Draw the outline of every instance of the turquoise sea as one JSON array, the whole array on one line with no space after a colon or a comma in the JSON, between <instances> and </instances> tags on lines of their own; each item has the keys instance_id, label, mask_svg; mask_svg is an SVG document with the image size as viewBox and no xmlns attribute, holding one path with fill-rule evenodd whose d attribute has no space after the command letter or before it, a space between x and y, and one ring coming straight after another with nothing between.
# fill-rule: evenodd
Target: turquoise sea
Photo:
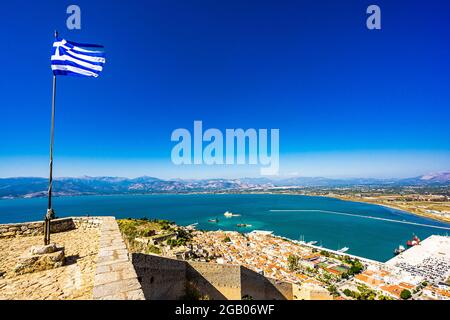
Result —
<instances>
[{"instance_id":1,"label":"turquoise sea","mask_svg":"<svg viewBox=\"0 0 450 320\"><path fill-rule=\"evenodd\" d=\"M246 232L256 229L269 230L275 234L297 240L304 236L305 241L318 241L317 245L332 249L338 249L345 246L350 248L348 253L380 261L386 261L392 257L394 248L410 239L413 233L424 239L432 234L450 234L450 224L443 223L409 214L401 211L370 204L344 201L330 198L292 195L247 194L229 195L128 195L61 197L54 198L54 207L58 217L92 215L113 215L118 218L131 217L143 217L167 219L182 225L198 223L197 228L209 230L234 230ZM41 198L27 199L0 200L0 223L7 223L42 220L46 210L46 198ZM421 226L347 215L348 214L375 217L429 225ZM227 218L223 215L226 210L241 215L240 217ZM236 227L238 223L250 224L252 227ZM220 223L212 223L207 221L218 217ZM272 211L270 210L304 210L292 212ZM429 227L431 226L445 227L443 229Z\"/></svg>"}]
</instances>

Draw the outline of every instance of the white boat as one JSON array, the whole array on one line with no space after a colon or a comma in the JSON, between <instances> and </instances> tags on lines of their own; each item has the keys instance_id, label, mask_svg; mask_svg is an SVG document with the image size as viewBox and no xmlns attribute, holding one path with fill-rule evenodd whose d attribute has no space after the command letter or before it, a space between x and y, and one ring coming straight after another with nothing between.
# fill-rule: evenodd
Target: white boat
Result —
<instances>
[{"instance_id":1,"label":"white boat","mask_svg":"<svg viewBox=\"0 0 450 320\"><path fill-rule=\"evenodd\" d=\"M317 241L311 241L306 244L310 245L314 245L318 243Z\"/></svg>"},{"instance_id":2,"label":"white boat","mask_svg":"<svg viewBox=\"0 0 450 320\"><path fill-rule=\"evenodd\" d=\"M399 245L399 247L394 250L394 254L397 255L405 251L406 250L404 246L403 245Z\"/></svg>"},{"instance_id":3,"label":"white boat","mask_svg":"<svg viewBox=\"0 0 450 320\"><path fill-rule=\"evenodd\" d=\"M234 214L228 211L227 210L224 214L225 217L236 217L241 215L238 214Z\"/></svg>"},{"instance_id":4,"label":"white boat","mask_svg":"<svg viewBox=\"0 0 450 320\"><path fill-rule=\"evenodd\" d=\"M185 227L188 229L195 230L195 229L198 224L198 222L196 223L191 224Z\"/></svg>"},{"instance_id":5,"label":"white boat","mask_svg":"<svg viewBox=\"0 0 450 320\"><path fill-rule=\"evenodd\" d=\"M259 230L254 230L252 231L248 234L264 235L272 235L273 233L273 231Z\"/></svg>"},{"instance_id":6,"label":"white boat","mask_svg":"<svg viewBox=\"0 0 450 320\"><path fill-rule=\"evenodd\" d=\"M337 251L337 252L344 253L350 249L348 247L344 247L338 250Z\"/></svg>"}]
</instances>

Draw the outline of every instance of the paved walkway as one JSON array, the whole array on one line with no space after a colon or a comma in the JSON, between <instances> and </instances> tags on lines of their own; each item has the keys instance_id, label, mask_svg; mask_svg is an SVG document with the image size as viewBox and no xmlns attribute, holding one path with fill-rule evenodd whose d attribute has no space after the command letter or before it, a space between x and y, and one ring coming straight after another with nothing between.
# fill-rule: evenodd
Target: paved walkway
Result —
<instances>
[{"instance_id":1,"label":"paved walkway","mask_svg":"<svg viewBox=\"0 0 450 320\"><path fill-rule=\"evenodd\" d=\"M34 300L49 299L91 299L94 284L95 264L97 257L99 238L99 233L98 229L77 229L52 235L51 241L57 244L65 246L66 264L59 268L22 275L18 276L14 274L13 269L17 262L18 257L26 251L32 246L42 244L42 236L20 237L0 240L0 299L30 299Z\"/></svg>"},{"instance_id":2,"label":"paved walkway","mask_svg":"<svg viewBox=\"0 0 450 320\"><path fill-rule=\"evenodd\" d=\"M127 249L122 237L116 221L114 217L104 217L101 227L101 233L99 243L99 249L96 268L93 292L93 299L132 300L144 300L144 295L133 266L129 258Z\"/></svg>"}]
</instances>

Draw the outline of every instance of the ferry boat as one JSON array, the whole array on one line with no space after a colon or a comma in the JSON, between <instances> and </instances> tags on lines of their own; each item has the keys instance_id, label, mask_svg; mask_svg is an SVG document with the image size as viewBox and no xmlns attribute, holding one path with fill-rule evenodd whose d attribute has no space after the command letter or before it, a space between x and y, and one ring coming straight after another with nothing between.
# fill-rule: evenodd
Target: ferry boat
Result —
<instances>
[{"instance_id":1,"label":"ferry boat","mask_svg":"<svg viewBox=\"0 0 450 320\"><path fill-rule=\"evenodd\" d=\"M238 214L234 214L228 211L227 210L224 214L225 217L236 217L241 215Z\"/></svg>"},{"instance_id":2,"label":"ferry boat","mask_svg":"<svg viewBox=\"0 0 450 320\"><path fill-rule=\"evenodd\" d=\"M397 255L405 251L405 247L401 245L399 245L399 247L394 250L394 254Z\"/></svg>"}]
</instances>

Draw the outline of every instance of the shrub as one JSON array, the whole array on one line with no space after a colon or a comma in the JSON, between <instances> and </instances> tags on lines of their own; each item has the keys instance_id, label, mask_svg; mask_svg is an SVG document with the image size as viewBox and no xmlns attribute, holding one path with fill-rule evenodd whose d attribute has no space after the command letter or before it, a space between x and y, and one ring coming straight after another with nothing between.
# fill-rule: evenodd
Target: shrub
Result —
<instances>
[{"instance_id":1,"label":"shrub","mask_svg":"<svg viewBox=\"0 0 450 320\"><path fill-rule=\"evenodd\" d=\"M400 297L404 300L410 299L412 296L411 292L409 290L405 289L400 293Z\"/></svg>"},{"instance_id":2,"label":"shrub","mask_svg":"<svg viewBox=\"0 0 450 320\"><path fill-rule=\"evenodd\" d=\"M351 297L353 297L352 291L347 288L347 290L346 288L343 292L346 296Z\"/></svg>"},{"instance_id":3,"label":"shrub","mask_svg":"<svg viewBox=\"0 0 450 320\"><path fill-rule=\"evenodd\" d=\"M289 255L288 260L288 267L290 271L293 271L297 269L298 267L299 257L295 255Z\"/></svg>"},{"instance_id":4,"label":"shrub","mask_svg":"<svg viewBox=\"0 0 450 320\"><path fill-rule=\"evenodd\" d=\"M162 254L161 253L161 252L160 248L157 247L153 245L148 245L147 250L146 248L146 253Z\"/></svg>"}]
</instances>

